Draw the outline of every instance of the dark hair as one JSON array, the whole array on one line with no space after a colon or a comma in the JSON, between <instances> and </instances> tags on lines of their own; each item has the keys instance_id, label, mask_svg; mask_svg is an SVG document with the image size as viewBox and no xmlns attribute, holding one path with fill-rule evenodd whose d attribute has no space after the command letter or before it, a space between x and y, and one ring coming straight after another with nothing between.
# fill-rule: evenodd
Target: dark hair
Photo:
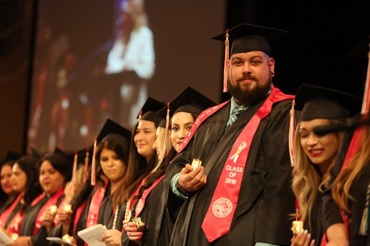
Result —
<instances>
[{"instance_id":1,"label":"dark hair","mask_svg":"<svg viewBox=\"0 0 370 246\"><path fill-rule=\"evenodd\" d=\"M99 144L97 148L96 157L96 162L100 164L100 159L101 153L103 149L108 149L114 151L117 155L120 160L126 165L128 164L129 158L130 144L129 140L118 134L110 134L103 138L103 139ZM103 174L103 173L100 167L99 172L99 174Z\"/></svg>"},{"instance_id":2,"label":"dark hair","mask_svg":"<svg viewBox=\"0 0 370 246\"><path fill-rule=\"evenodd\" d=\"M96 153L95 160L99 163L102 150L107 149L114 151L117 155L120 160L122 160L125 165L127 165L129 158L129 154L130 144L129 140L118 134L110 134L105 137L102 140L98 145ZM90 183L91 179L91 175L89 175L84 186L79 193L80 194L75 194L71 202L73 210L74 210L82 203L87 200L92 191L94 187ZM96 165L96 183L103 187L104 181L102 178L103 172L100 165ZM119 194L116 194L123 189L119 189L112 194L113 200L113 204L118 203L120 198ZM89 166L89 174L91 171L91 166Z\"/></svg>"},{"instance_id":3,"label":"dark hair","mask_svg":"<svg viewBox=\"0 0 370 246\"><path fill-rule=\"evenodd\" d=\"M25 172L27 178L25 190L23 197L24 203L21 209L22 212L25 211L32 202L38 195L42 193L42 189L40 184L39 181L39 173L37 167L37 161L39 161L35 157L30 155L26 155L19 158L14 164L15 165L17 164L22 171Z\"/></svg>"},{"instance_id":4,"label":"dark hair","mask_svg":"<svg viewBox=\"0 0 370 246\"><path fill-rule=\"evenodd\" d=\"M114 151L125 167L126 170L122 177L120 182L123 183L124 179L126 173L129 160L130 150L130 140L118 134L110 134L103 138L103 139L99 144L97 149L96 160L100 164L100 158L102 150L106 149ZM115 190L112 194L112 198L113 210L118 204L118 206L122 205L125 201L125 189L123 185L120 185L121 188ZM100 167L98 175L104 175L102 170Z\"/></svg>"},{"instance_id":5,"label":"dark hair","mask_svg":"<svg viewBox=\"0 0 370 246\"><path fill-rule=\"evenodd\" d=\"M66 156L62 154L58 153L54 153L52 154L46 155L42 157L39 161L38 168L40 172L41 165L44 161L48 161L52 166L52 167L60 173L64 178L66 183L71 180L72 172L72 165Z\"/></svg>"},{"instance_id":6,"label":"dark hair","mask_svg":"<svg viewBox=\"0 0 370 246\"><path fill-rule=\"evenodd\" d=\"M9 199L9 195L6 193L5 192L2 188L1 186L0 189L0 208L1 206L1 209L4 204L6 208L5 202L6 204L8 197ZM3 167L8 166L10 166L11 169L15 162L14 160L8 160L10 161L5 161L5 162L1 164L0 169L0 174Z\"/></svg>"}]
</instances>

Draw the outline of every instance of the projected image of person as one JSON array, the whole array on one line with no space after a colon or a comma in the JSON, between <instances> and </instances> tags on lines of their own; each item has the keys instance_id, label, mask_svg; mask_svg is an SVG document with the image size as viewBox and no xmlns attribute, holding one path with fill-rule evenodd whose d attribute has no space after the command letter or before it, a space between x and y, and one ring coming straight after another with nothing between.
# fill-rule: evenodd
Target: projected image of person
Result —
<instances>
[{"instance_id":1,"label":"projected image of person","mask_svg":"<svg viewBox=\"0 0 370 246\"><path fill-rule=\"evenodd\" d=\"M129 126L133 126L136 122L135 118L137 113L147 98L147 89L148 81L153 77L155 66L155 58L153 34L148 25L148 19L144 7L144 0L122 0L120 4L120 13L116 21L116 28L115 39L111 48L108 53L105 71L106 74L122 74L122 78L118 88L120 93L119 107L120 123Z\"/></svg>"},{"instance_id":2,"label":"projected image of person","mask_svg":"<svg viewBox=\"0 0 370 246\"><path fill-rule=\"evenodd\" d=\"M33 79L35 84L33 93L35 99L32 104L29 127L28 136L30 146L34 146L43 151L52 151L57 146L64 147L64 139L68 126L69 105L70 93L68 87L67 77L73 66L73 56L70 52L70 41L68 35L55 33L52 26L46 24L40 27L39 36L36 43L37 45L36 49L39 60L35 63L34 68L35 74Z\"/></svg>"}]
</instances>

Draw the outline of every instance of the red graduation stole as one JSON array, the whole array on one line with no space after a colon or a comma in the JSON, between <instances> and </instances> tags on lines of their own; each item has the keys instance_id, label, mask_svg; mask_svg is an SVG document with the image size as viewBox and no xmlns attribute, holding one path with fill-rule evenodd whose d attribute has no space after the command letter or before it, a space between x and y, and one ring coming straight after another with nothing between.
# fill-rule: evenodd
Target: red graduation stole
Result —
<instances>
[{"instance_id":1,"label":"red graduation stole","mask_svg":"<svg viewBox=\"0 0 370 246\"><path fill-rule=\"evenodd\" d=\"M130 214L134 204L135 198L137 196L138 196L141 186L143 185L150 174L146 176L142 179L142 180L140 184L133 193L128 200L126 204L126 211L124 220L130 220L131 218L131 214ZM135 217L137 217L141 212L144 206L142 203L140 211L135 209ZM145 199L146 197L145 195L144 202L145 204ZM143 198L142 196L141 200Z\"/></svg>"},{"instance_id":2,"label":"red graduation stole","mask_svg":"<svg viewBox=\"0 0 370 246\"><path fill-rule=\"evenodd\" d=\"M37 215L34 228L33 235L36 235L43 224L43 216L45 209L52 205L56 205L60 197L64 195L64 191L63 189L53 194L48 200L42 207L39 211ZM44 198L45 198L46 194L44 193L41 195L32 202L32 206L36 205L39 202Z\"/></svg>"},{"instance_id":3,"label":"red graduation stole","mask_svg":"<svg viewBox=\"0 0 370 246\"><path fill-rule=\"evenodd\" d=\"M5 225L7 220L8 220L9 216L14 209L20 201L22 197L22 194L18 194L18 195L11 205L4 211L2 213L0 217L0 227L1 229L5 229Z\"/></svg>"},{"instance_id":4,"label":"red graduation stole","mask_svg":"<svg viewBox=\"0 0 370 246\"><path fill-rule=\"evenodd\" d=\"M230 101L231 100L229 100L222 103L207 109L202 112L201 113L197 118L193 124L189 132L185 138L177 154L181 152L187 145L194 135L199 126L210 116L212 115L220 109Z\"/></svg>"},{"instance_id":5,"label":"red graduation stole","mask_svg":"<svg viewBox=\"0 0 370 246\"><path fill-rule=\"evenodd\" d=\"M206 215L202 224L202 228L208 241L212 242L218 238L228 233L230 228L231 224L236 208L238 200L241 182L245 168L252 140L261 120L267 116L271 111L273 103L294 98L293 96L284 94L278 89L274 87L272 91L266 100L247 124L237 138L227 159L214 193Z\"/></svg>"},{"instance_id":6,"label":"red graduation stole","mask_svg":"<svg viewBox=\"0 0 370 246\"><path fill-rule=\"evenodd\" d=\"M24 212L18 211L9 224L7 228L8 231L12 234L18 234L19 236L20 232L21 224L24 216Z\"/></svg>"},{"instance_id":7,"label":"red graduation stole","mask_svg":"<svg viewBox=\"0 0 370 246\"><path fill-rule=\"evenodd\" d=\"M104 185L104 186L97 188L97 189L93 195L93 196L90 203L88 214L86 222L86 228L87 228L93 225L96 225L98 221L99 211L100 213L100 207L104 198L105 193L107 185L108 185L108 181L106 181Z\"/></svg>"},{"instance_id":8,"label":"red graduation stole","mask_svg":"<svg viewBox=\"0 0 370 246\"><path fill-rule=\"evenodd\" d=\"M145 205L145 201L148 195L157 184L163 179L164 175L163 175L156 180L153 183L149 188L144 191L136 206L135 211L135 217L138 217L142 211ZM140 190L140 187L145 183L143 182L147 179L144 179L142 183L139 187Z\"/></svg>"},{"instance_id":9,"label":"red graduation stole","mask_svg":"<svg viewBox=\"0 0 370 246\"><path fill-rule=\"evenodd\" d=\"M136 207L135 208L135 216L133 217L138 217L141 213L143 209L145 206L145 202L147 197L154 188L164 177L164 175L163 175L156 180L155 180L151 186L142 193L142 195L137 203ZM129 219L131 219L129 213L131 212L135 198L139 193L140 189L144 184L150 174L148 176L144 177L139 186L135 191L126 204L126 211L124 220ZM122 229L122 233L124 230L124 226Z\"/></svg>"},{"instance_id":10,"label":"red graduation stole","mask_svg":"<svg viewBox=\"0 0 370 246\"><path fill-rule=\"evenodd\" d=\"M72 235L76 235L77 234L76 230L78 221L80 220L80 217L83 210L86 205L87 202L85 200L77 209L74 217L73 224L73 231Z\"/></svg>"}]
</instances>

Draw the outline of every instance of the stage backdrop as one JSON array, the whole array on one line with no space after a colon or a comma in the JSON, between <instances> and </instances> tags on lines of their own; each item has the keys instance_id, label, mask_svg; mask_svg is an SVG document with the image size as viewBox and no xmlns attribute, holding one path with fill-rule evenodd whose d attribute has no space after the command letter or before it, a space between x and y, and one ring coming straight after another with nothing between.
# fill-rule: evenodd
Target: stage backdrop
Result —
<instances>
[{"instance_id":1,"label":"stage backdrop","mask_svg":"<svg viewBox=\"0 0 370 246\"><path fill-rule=\"evenodd\" d=\"M40 0L37 7L35 52L33 62L32 88L27 138L27 145L41 151L50 151L57 147L67 150L81 149L92 144L103 123L110 118L128 128L133 126L142 105L149 95L166 103L190 85L218 103L221 99L223 43L212 40L211 37L223 32L225 24L226 0L163 0L159 1L129 0L64 1L60 0L51 1Z\"/></svg>"}]
</instances>

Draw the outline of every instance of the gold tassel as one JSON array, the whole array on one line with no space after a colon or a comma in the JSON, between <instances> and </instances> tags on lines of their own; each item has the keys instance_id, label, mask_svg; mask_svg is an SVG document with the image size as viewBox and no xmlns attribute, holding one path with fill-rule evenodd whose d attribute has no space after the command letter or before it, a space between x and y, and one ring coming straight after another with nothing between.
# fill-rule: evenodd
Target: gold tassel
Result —
<instances>
[{"instance_id":1,"label":"gold tassel","mask_svg":"<svg viewBox=\"0 0 370 246\"><path fill-rule=\"evenodd\" d=\"M295 121L295 110L294 112L295 104L295 100L292 101L292 106L290 111L289 128L289 149L290 158L291 162L291 166L294 166L294 145Z\"/></svg>"},{"instance_id":2,"label":"gold tassel","mask_svg":"<svg viewBox=\"0 0 370 246\"><path fill-rule=\"evenodd\" d=\"M228 30L226 30L225 45L225 49L224 66L224 72L223 77L224 75L223 82L223 92L228 92L228 76L229 58L229 35Z\"/></svg>"},{"instance_id":3,"label":"gold tassel","mask_svg":"<svg viewBox=\"0 0 370 246\"><path fill-rule=\"evenodd\" d=\"M167 107L166 120L164 141L163 146L163 155L161 159L162 160L163 160L167 153L167 144L169 137L169 132L170 116L170 107L168 102Z\"/></svg>"},{"instance_id":4,"label":"gold tassel","mask_svg":"<svg viewBox=\"0 0 370 246\"><path fill-rule=\"evenodd\" d=\"M77 180L77 175L78 155L77 150L74 155L74 159L73 166L72 175L71 184L72 194L74 194L76 186Z\"/></svg>"},{"instance_id":5,"label":"gold tassel","mask_svg":"<svg viewBox=\"0 0 370 246\"><path fill-rule=\"evenodd\" d=\"M361 110L361 114L363 114L363 115L369 112L370 102L370 44L369 42L368 58L367 71L365 85L363 97L362 107Z\"/></svg>"},{"instance_id":6,"label":"gold tassel","mask_svg":"<svg viewBox=\"0 0 370 246\"><path fill-rule=\"evenodd\" d=\"M88 172L89 156L89 151L87 148L85 158L84 168L84 172L83 183L85 184L87 180L88 176Z\"/></svg>"},{"instance_id":7,"label":"gold tassel","mask_svg":"<svg viewBox=\"0 0 370 246\"><path fill-rule=\"evenodd\" d=\"M369 208L370 192L370 185L368 185L368 187L366 197L366 202L365 209L364 209L362 218L359 233L360 235L367 236L368 225L369 221L369 216L368 212Z\"/></svg>"}]
</instances>

